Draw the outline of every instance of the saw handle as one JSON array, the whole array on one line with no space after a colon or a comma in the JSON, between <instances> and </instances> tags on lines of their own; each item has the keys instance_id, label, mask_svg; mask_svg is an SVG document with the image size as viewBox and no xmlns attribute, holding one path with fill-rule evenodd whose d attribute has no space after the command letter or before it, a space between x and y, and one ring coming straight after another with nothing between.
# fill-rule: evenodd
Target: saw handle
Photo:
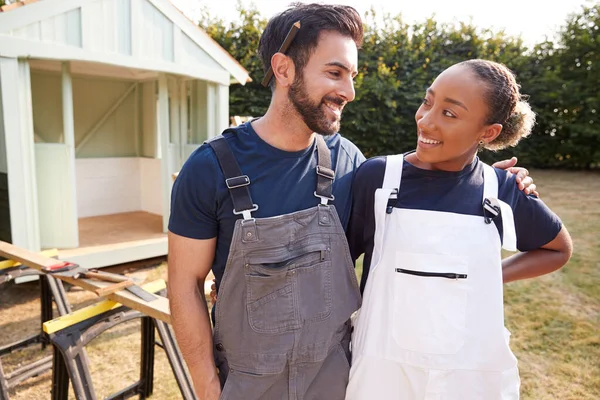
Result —
<instances>
[{"instance_id":1,"label":"saw handle","mask_svg":"<svg viewBox=\"0 0 600 400\"><path fill-rule=\"evenodd\" d=\"M126 280L121 282L111 284L105 287L96 289L95 293L100 296L105 296L112 293L125 289L135 284L132 280Z\"/></svg>"},{"instance_id":2,"label":"saw handle","mask_svg":"<svg viewBox=\"0 0 600 400\"><path fill-rule=\"evenodd\" d=\"M132 280L127 276L109 273L105 273L97 271L86 271L85 274L85 278L101 280L104 281L117 283Z\"/></svg>"}]
</instances>

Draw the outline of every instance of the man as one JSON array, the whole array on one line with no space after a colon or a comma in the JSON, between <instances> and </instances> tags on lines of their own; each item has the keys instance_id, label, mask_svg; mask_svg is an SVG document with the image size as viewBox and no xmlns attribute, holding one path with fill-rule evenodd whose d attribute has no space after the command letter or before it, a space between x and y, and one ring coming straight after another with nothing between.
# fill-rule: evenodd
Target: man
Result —
<instances>
[{"instance_id":1,"label":"man","mask_svg":"<svg viewBox=\"0 0 600 400\"><path fill-rule=\"evenodd\" d=\"M225 133L195 151L182 169L173 188L169 240L169 294L173 324L178 342L191 373L199 399L343 399L349 371L350 316L360 305L360 295L344 233L351 209L351 185L354 172L365 158L353 144L338 134L342 110L354 97L353 77L357 74L357 50L362 43L363 29L359 14L352 7L314 4L297 4L271 19L261 37L259 52L266 70L272 68L272 101L264 116ZM211 268L215 276L219 295L215 321L214 340L204 295L198 291ZM278 51L294 24L300 20L301 27L287 51Z\"/></svg>"}]
</instances>

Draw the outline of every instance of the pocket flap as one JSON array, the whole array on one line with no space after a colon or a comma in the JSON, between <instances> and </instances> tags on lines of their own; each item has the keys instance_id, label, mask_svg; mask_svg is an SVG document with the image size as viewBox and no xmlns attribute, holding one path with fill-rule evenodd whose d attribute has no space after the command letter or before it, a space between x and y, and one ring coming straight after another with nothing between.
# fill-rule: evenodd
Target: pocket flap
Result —
<instances>
[{"instance_id":1,"label":"pocket flap","mask_svg":"<svg viewBox=\"0 0 600 400\"><path fill-rule=\"evenodd\" d=\"M228 357L229 368L251 374L279 374L284 371L287 361L287 354L267 354L245 353L241 353L232 358Z\"/></svg>"},{"instance_id":2,"label":"pocket flap","mask_svg":"<svg viewBox=\"0 0 600 400\"><path fill-rule=\"evenodd\" d=\"M280 263L313 252L317 252L327 250L329 244L325 243L316 243L292 248L285 247L265 250L260 250L249 252L244 255L245 262L251 264L257 264Z\"/></svg>"}]
</instances>

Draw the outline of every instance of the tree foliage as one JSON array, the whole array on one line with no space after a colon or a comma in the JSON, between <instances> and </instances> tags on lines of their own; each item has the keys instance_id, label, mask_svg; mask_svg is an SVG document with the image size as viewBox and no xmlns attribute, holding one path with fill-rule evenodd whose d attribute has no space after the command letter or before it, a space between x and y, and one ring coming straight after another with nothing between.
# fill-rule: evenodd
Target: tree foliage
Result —
<instances>
[{"instance_id":1,"label":"tree foliage","mask_svg":"<svg viewBox=\"0 0 600 400\"><path fill-rule=\"evenodd\" d=\"M528 49L520 39L486 29L477 28L470 23L447 24L437 22L434 17L412 25L405 23L400 15L386 15L377 19L373 9L365 15L365 40L359 55L358 74L355 81L356 99L345 108L341 132L356 144L367 156L396 153L409 150L415 146L416 137L414 115L428 86L439 73L454 63L473 58L484 58L504 63L517 74L517 79L538 117L533 135L520 143L518 147L505 150L497 154L483 153L481 158L488 160L514 155L520 157L520 165L559 168L596 168L600 166L600 93L600 34L600 3L582 6L579 12L568 16L554 41L548 39ZM230 112L234 115L262 115L269 105L271 92L260 85L263 75L262 65L257 55L258 41L267 22L253 6L245 8L239 3L240 20L227 25L205 13L200 24L210 35L248 70L253 81L245 86L235 85L230 88Z\"/></svg>"},{"instance_id":2,"label":"tree foliage","mask_svg":"<svg viewBox=\"0 0 600 400\"><path fill-rule=\"evenodd\" d=\"M226 26L222 20L216 20L211 18L206 10L203 11L199 25L215 40L233 56L237 61L241 63L248 72L252 81L244 85L231 85L230 90L230 115L255 116L264 114L270 102L270 90L265 88L261 84L263 76L262 64L257 53L259 39L267 23L266 19L262 18L255 7L244 8L238 2L237 9L240 19Z\"/></svg>"}]
</instances>

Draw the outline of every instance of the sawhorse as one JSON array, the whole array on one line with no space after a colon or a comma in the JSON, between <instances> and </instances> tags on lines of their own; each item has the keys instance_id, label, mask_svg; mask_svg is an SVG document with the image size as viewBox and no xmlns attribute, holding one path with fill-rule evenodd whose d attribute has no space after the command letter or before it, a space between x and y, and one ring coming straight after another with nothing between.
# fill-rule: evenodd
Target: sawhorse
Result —
<instances>
[{"instance_id":1,"label":"sawhorse","mask_svg":"<svg viewBox=\"0 0 600 400\"><path fill-rule=\"evenodd\" d=\"M164 349L184 400L197 400L191 381L183 363L183 359L175 341L172 329L167 323L148 316L138 311L130 309L112 301L107 300L44 323L44 329L54 347L54 358L52 384L52 400L67 400L69 379L77 400L97 400L89 371L89 362L85 348L88 343L102 333L120 323L141 317L141 358L140 379L132 385L107 397L106 400L125 399L136 395L143 400L152 394L153 388L154 353L156 345ZM159 280L143 287L150 292L164 291L166 286L163 280ZM155 327L158 332L161 340L160 344L155 341Z\"/></svg>"},{"instance_id":2,"label":"sawhorse","mask_svg":"<svg viewBox=\"0 0 600 400\"><path fill-rule=\"evenodd\" d=\"M67 299L65 290L61 281L15 262L11 261L0 261L0 285L7 283L19 277L30 276L39 276L41 312L40 319L40 333L7 345L0 347L0 400L9 400L8 390L29 378L37 376L52 368L53 356L48 356L25 365L9 374L5 374L2 367L1 357L18 350L37 344L41 344L42 350L49 344L49 339L47 334L43 332L43 323L53 318L52 302L56 304L58 314L62 316L71 312L71 307ZM50 250L41 254L51 257L58 255L56 250Z\"/></svg>"},{"instance_id":3,"label":"sawhorse","mask_svg":"<svg viewBox=\"0 0 600 400\"><path fill-rule=\"evenodd\" d=\"M142 350L143 364L139 382L109 397L111 399L124 399L138 394L142 399L152 392L154 353L156 327L162 340L160 347L164 348L184 399L196 399L181 355L174 339L173 333L169 325L170 319L168 300L165 296L158 296L150 302L125 290L107 291L107 300L92 306L93 312L88 308L69 313L56 319L43 324L44 330L55 351L53 357L53 399L66 399L69 379L72 381L78 400L95 400L95 395L89 373L89 363L85 349L85 345L101 333L121 322L135 318L142 318ZM5 242L0 241L0 256L19 261L41 272L54 269L56 262L49 257L37 254ZM74 276L57 274L53 277L94 292L112 286L107 282L99 282L92 279L80 279ZM161 279L161 288L151 288L152 284L144 285L144 289L155 292L165 289L166 285ZM136 311L114 310L122 306Z\"/></svg>"}]
</instances>

